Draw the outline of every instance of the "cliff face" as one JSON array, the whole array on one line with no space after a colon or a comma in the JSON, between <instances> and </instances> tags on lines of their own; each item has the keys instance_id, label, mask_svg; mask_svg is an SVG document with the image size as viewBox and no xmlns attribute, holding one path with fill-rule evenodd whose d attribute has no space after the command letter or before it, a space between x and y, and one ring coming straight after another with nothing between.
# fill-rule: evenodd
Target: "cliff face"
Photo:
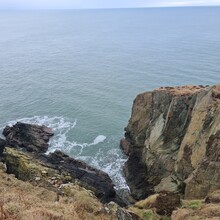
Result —
<instances>
[{"instance_id":1,"label":"cliff face","mask_svg":"<svg viewBox=\"0 0 220 220\"><path fill-rule=\"evenodd\" d=\"M125 153L129 156L124 168L124 173L131 190L132 195L137 199L141 199L155 192L170 191L183 193L186 199L199 198L203 198L210 192L220 188L220 95L220 86L205 87L201 86L185 86L181 87L165 87L149 92L139 94L134 101L131 117L125 131L125 139L121 141L121 146Z\"/></svg>"}]
</instances>

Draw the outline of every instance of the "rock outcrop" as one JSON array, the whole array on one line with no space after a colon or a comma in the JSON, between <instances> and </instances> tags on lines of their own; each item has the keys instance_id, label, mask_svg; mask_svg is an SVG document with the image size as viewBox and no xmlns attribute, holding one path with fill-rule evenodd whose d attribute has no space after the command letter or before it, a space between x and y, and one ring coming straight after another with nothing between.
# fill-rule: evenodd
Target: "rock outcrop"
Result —
<instances>
[{"instance_id":1,"label":"rock outcrop","mask_svg":"<svg viewBox=\"0 0 220 220\"><path fill-rule=\"evenodd\" d=\"M46 126L32 125L19 122L11 127L8 126L4 129L3 134L7 140L2 140L0 143L2 145L4 144L3 160L7 168L7 173L15 175L18 179L31 182L38 185L51 189L57 190L63 184L76 182L81 186L89 190L93 191L97 198L104 203L114 201L122 206L125 205L117 195L114 189L114 185L108 175L102 171L94 168L81 161L72 158L60 151L56 151L47 155L43 154L48 148L48 143L49 139L53 134L52 130Z\"/></svg>"},{"instance_id":2,"label":"rock outcrop","mask_svg":"<svg viewBox=\"0 0 220 220\"><path fill-rule=\"evenodd\" d=\"M145 198L149 195L163 191L174 192L178 192L184 195L185 199L202 199L209 193L220 188L220 95L220 86L184 86L180 87L163 87L150 92L146 92L138 95L134 101L131 117L125 131L125 139L121 141L121 147L128 156L128 160L125 164L124 169L125 176L133 197L139 200Z\"/></svg>"},{"instance_id":3,"label":"rock outcrop","mask_svg":"<svg viewBox=\"0 0 220 220\"><path fill-rule=\"evenodd\" d=\"M27 151L32 152L45 153L48 149L48 144L50 137L54 135L53 130L45 126L33 125L19 122L14 125L10 127L11 126L6 126L4 130L3 131L3 135L5 136L8 147L9 146L20 148L25 148Z\"/></svg>"}]
</instances>

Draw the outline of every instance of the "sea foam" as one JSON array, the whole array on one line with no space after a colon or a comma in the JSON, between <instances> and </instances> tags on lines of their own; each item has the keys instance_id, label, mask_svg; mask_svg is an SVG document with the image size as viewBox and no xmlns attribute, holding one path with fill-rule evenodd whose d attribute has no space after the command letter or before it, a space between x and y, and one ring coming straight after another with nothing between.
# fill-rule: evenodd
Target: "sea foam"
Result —
<instances>
[{"instance_id":1,"label":"sea foam","mask_svg":"<svg viewBox=\"0 0 220 220\"><path fill-rule=\"evenodd\" d=\"M115 184L115 189L128 188L125 180L122 173L122 166L126 160L123 156L119 148L112 149L111 138L108 139L105 135L100 134L93 139L90 143L80 143L75 140L70 142L69 138L72 133L74 133L74 129L77 129L77 119L72 120L62 117L35 116L34 117L17 119L1 124L0 127L1 130L7 125L13 126L18 121L26 123L36 124L40 125L44 125L52 128L55 134L50 140L49 144L49 148L47 154L56 150L60 150L66 153L71 156L71 151L78 152L74 154L74 158L82 160L99 169L100 169L109 174ZM102 144L94 156L89 155L85 155L84 150L89 147L93 146ZM104 146L109 145L109 142L111 145L108 150L101 148Z\"/></svg>"}]
</instances>

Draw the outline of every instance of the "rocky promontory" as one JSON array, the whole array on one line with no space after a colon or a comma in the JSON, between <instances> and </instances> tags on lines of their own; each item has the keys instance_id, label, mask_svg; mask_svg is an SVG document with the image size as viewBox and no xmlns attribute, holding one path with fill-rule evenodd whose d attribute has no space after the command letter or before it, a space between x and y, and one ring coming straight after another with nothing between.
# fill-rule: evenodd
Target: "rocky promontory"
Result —
<instances>
[{"instance_id":1,"label":"rocky promontory","mask_svg":"<svg viewBox=\"0 0 220 220\"><path fill-rule=\"evenodd\" d=\"M124 169L125 176L133 197L138 200L143 199L152 194L163 192L175 192L185 199L203 199L209 194L216 190L220 190L220 90L220 86L183 86L179 87L162 87L151 92L146 92L138 95L133 104L131 117L125 131L125 138L121 142L121 146L125 154L128 155L128 160L125 164Z\"/></svg>"}]
</instances>

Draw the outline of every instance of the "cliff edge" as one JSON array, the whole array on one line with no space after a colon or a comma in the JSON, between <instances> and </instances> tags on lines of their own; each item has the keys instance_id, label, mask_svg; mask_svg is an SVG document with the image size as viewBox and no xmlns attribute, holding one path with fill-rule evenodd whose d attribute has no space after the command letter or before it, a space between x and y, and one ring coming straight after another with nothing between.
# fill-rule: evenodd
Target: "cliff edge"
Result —
<instances>
[{"instance_id":1,"label":"cliff edge","mask_svg":"<svg viewBox=\"0 0 220 220\"><path fill-rule=\"evenodd\" d=\"M128 159L124 167L125 176L133 197L138 200L143 199L152 194L163 192L177 192L186 199L203 199L210 193L216 190L220 189L220 92L220 85L215 86L192 86L170 87L162 87L151 92L146 92L138 95L134 101L130 120L125 130L125 138L121 140L121 146Z\"/></svg>"}]
</instances>

